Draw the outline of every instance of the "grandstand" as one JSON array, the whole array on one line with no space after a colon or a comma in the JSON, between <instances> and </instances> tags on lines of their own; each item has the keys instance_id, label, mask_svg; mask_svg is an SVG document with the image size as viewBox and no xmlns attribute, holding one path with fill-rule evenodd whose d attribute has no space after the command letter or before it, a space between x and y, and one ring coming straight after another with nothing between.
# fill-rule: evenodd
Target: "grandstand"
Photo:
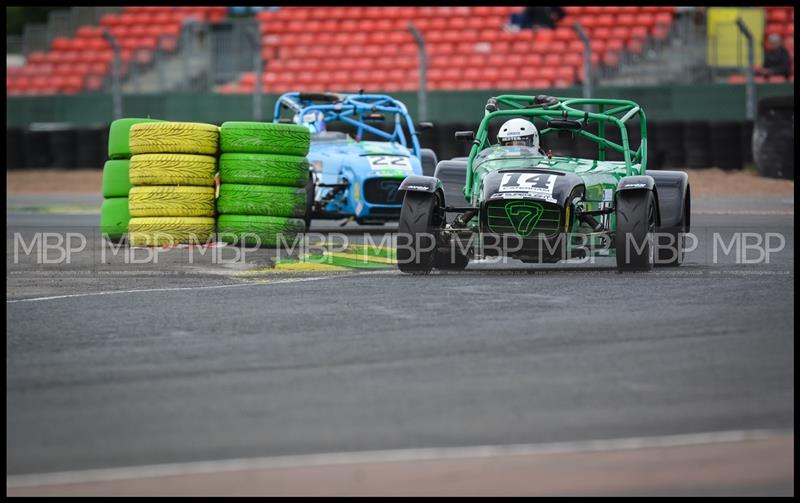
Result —
<instances>
[{"instance_id":1,"label":"grandstand","mask_svg":"<svg viewBox=\"0 0 800 503\"><path fill-rule=\"evenodd\" d=\"M367 88L389 92L417 90L419 84L417 48L406 26L412 21L424 36L429 54L428 89L437 90L564 88L583 81L583 46L572 26L579 20L591 39L593 64L608 76L625 61L667 40L673 32L677 8L665 6L587 6L565 7L567 15L554 30L508 32L503 29L510 14L521 7L454 6L366 7L288 7L257 12L264 73L243 72L236 80L217 86L216 91L223 94L252 93L260 77L264 93L279 93L296 89L314 90ZM128 75L131 64L143 69L154 64L155 52L173 53L179 49L182 26L190 20L214 23L228 18L228 8L211 6L147 7L126 7L120 14L105 14L97 25L81 25L71 37L55 37L47 51L29 52L22 67L7 66L7 95L40 95L108 91L113 52L102 33L106 28L121 46L122 76ZM781 33L793 59L793 7L767 7L765 35ZM733 75L727 79L731 84L743 83L744 75ZM757 82L777 82L781 77L757 77Z\"/></svg>"}]
</instances>

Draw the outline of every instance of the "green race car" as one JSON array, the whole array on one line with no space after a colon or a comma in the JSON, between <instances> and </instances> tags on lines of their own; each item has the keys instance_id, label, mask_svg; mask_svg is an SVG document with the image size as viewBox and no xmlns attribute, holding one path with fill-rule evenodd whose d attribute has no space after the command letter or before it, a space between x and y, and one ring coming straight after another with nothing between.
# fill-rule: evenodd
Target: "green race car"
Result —
<instances>
[{"instance_id":1,"label":"green race car","mask_svg":"<svg viewBox=\"0 0 800 503\"><path fill-rule=\"evenodd\" d=\"M500 256L536 263L551 263L572 258L615 257L618 271L648 270L656 266L679 266L684 258L685 236L690 226L690 189L687 173L679 171L646 172L647 154L646 118L643 109L629 100L566 98L503 95L489 99L477 133L470 131L456 133L456 139L473 142L468 157L439 162L434 176L407 176L399 188L404 194L397 236L397 262L401 272L426 274L433 269L465 269L470 259ZM539 138L554 134L585 138L597 144L597 159L550 155L540 147ZM638 122L642 140L635 150L629 145L628 122ZM489 133L491 121L506 120L498 134L499 144L491 144ZM620 143L606 139L607 128L619 128ZM608 151L617 151L624 160L606 161ZM463 190L453 191L454 184ZM596 133L588 131L596 126Z\"/></svg>"}]
</instances>

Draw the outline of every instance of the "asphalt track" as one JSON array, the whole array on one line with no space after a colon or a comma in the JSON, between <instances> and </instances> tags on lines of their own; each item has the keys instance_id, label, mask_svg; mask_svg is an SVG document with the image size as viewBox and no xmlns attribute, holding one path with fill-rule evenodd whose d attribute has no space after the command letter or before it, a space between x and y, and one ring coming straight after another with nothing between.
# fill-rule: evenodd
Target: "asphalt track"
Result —
<instances>
[{"instance_id":1,"label":"asphalt track","mask_svg":"<svg viewBox=\"0 0 800 503\"><path fill-rule=\"evenodd\" d=\"M777 201L718 199L694 202L693 227L700 241L682 268L639 274L615 274L613 258L590 264L531 265L474 263L464 272L411 277L390 269L243 277L241 268L185 264L186 250L176 251L157 266L99 262L95 247L68 265L40 265L25 257L14 262L14 232L82 230L95 227L97 215L7 212L7 476L238 458L402 449L568 442L741 430L775 430L793 434L794 408L794 206L792 198ZM734 253L714 255L714 232L782 233L786 245L766 263L738 263ZM792 479L742 484L740 493L793 494ZM341 231L335 224L315 224L316 231ZM711 486L705 490L724 493L724 486ZM256 256L254 263L264 265L269 258ZM343 228L355 237L362 229Z\"/></svg>"}]
</instances>

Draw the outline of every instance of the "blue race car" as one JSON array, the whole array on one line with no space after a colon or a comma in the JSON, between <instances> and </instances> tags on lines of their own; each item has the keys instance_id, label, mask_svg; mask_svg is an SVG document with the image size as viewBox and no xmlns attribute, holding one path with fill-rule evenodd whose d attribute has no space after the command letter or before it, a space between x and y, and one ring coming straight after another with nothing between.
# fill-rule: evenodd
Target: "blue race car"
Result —
<instances>
[{"instance_id":1,"label":"blue race car","mask_svg":"<svg viewBox=\"0 0 800 503\"><path fill-rule=\"evenodd\" d=\"M385 95L292 92L280 96L275 106L273 122L292 122L307 126L312 133L308 158L310 165L306 219L307 229L311 219L350 219L362 224L379 224L398 220L404 195L397 190L404 178L410 175L432 174L438 161L433 150L420 148L417 130L403 103ZM421 123L416 126L421 130L432 127L431 123ZM365 134L374 137L378 140L364 140Z\"/></svg>"}]
</instances>

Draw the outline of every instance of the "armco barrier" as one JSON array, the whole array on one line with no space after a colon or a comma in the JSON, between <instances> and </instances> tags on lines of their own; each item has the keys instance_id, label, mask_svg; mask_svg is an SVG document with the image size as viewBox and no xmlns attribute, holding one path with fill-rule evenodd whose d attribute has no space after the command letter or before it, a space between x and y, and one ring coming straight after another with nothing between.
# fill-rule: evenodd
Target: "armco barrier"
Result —
<instances>
[{"instance_id":1,"label":"armco barrier","mask_svg":"<svg viewBox=\"0 0 800 503\"><path fill-rule=\"evenodd\" d=\"M648 169L672 169L717 167L734 171L752 162L752 143L753 123L745 121L706 122L702 121L648 121ZM108 125L78 128L68 133L60 129L39 127L35 130L15 128L7 128L7 169L42 168L89 168L102 169L107 141ZM423 148L432 148L441 160L468 155L470 144L456 141L454 135L456 131L475 129L476 123L459 122L446 124L437 124L434 129L422 132L420 142ZM542 146L556 155L571 155L591 158L597 155L597 145L584 139L572 139L567 133L561 136L552 133L542 139ZM631 124L628 129L631 146L638 146L640 139L638 124ZM619 142L619 129L610 127L605 130L608 139ZM607 160L622 160L622 155L608 149ZM498 124L490 128L490 135L496 136Z\"/></svg>"},{"instance_id":2,"label":"armco barrier","mask_svg":"<svg viewBox=\"0 0 800 503\"><path fill-rule=\"evenodd\" d=\"M648 120L660 121L673 120L679 121L696 120L716 121L745 119L745 85L707 84L705 85L663 86L599 87L593 92L596 97L630 99L641 105L647 113ZM127 94L123 96L122 105L125 116L148 117L162 117L166 120L218 123L233 120L249 121L253 118L253 97L249 95L227 95L208 93L172 93L168 94ZM94 93L69 96L11 96L6 99L7 127L26 127L35 122L67 122L81 126L111 122L113 109L111 95ZM477 124L480 120L487 97L500 94L534 95L541 94L576 97L582 96L579 86L560 89L538 89L451 91L431 91L428 96L428 118L443 124L464 122ZM793 94L793 83L781 84L757 84L756 94L759 98L778 95ZM417 92L398 92L391 94L405 103L409 110L417 110ZM270 117L278 94L263 94L261 116Z\"/></svg>"}]
</instances>

